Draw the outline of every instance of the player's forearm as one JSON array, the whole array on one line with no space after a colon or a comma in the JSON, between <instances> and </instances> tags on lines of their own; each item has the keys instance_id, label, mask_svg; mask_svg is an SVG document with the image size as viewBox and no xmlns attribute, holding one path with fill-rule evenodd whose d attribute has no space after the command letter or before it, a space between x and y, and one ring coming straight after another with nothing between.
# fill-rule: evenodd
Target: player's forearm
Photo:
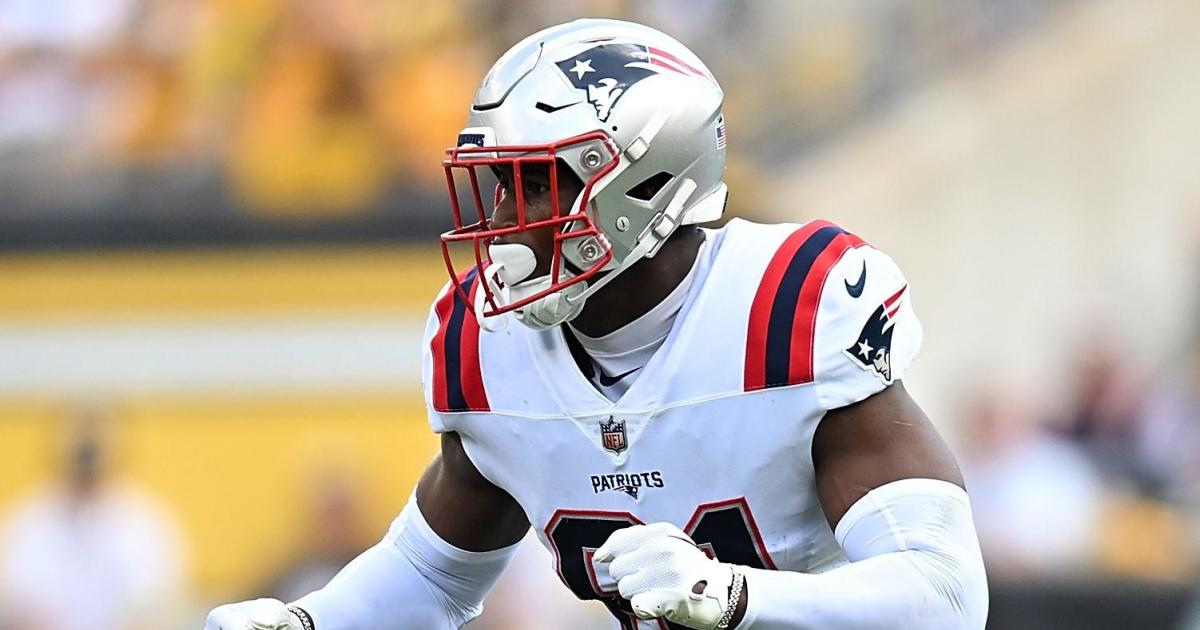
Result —
<instances>
[{"instance_id":1,"label":"player's forearm","mask_svg":"<svg viewBox=\"0 0 1200 630\"><path fill-rule=\"evenodd\" d=\"M927 552L909 551L878 556L817 575L747 569L748 613L738 630L875 630L974 630L983 628L987 611L986 585L982 579L963 580L955 559Z\"/></svg>"},{"instance_id":2,"label":"player's forearm","mask_svg":"<svg viewBox=\"0 0 1200 630\"><path fill-rule=\"evenodd\" d=\"M351 562L325 587L298 600L295 604L312 616L316 630L451 630L459 628L482 612L482 601L511 559L515 546L494 551L477 553L456 549L436 536L424 521L415 503L410 502L383 541Z\"/></svg>"},{"instance_id":3,"label":"player's forearm","mask_svg":"<svg viewBox=\"0 0 1200 630\"><path fill-rule=\"evenodd\" d=\"M426 580L408 559L387 548L388 543L383 542L362 554L346 567L325 587L303 597L293 604L310 614L315 627L321 630L345 630L375 628L454 630L463 625L455 618L470 617L469 611L452 612L453 604L425 585Z\"/></svg>"},{"instance_id":4,"label":"player's forearm","mask_svg":"<svg viewBox=\"0 0 1200 630\"><path fill-rule=\"evenodd\" d=\"M985 626L988 604L986 577L965 493L949 484L927 480L908 480L873 491L848 516L855 521L838 527L838 537L853 562L821 574L807 574L746 569L747 612L738 630L886 630L980 630Z\"/></svg>"}]
</instances>

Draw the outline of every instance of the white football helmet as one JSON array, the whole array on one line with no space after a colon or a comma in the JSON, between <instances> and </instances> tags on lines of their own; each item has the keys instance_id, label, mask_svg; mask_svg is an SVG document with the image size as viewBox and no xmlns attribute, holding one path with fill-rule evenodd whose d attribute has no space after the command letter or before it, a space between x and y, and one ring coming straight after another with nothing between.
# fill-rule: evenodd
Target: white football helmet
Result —
<instances>
[{"instance_id":1,"label":"white football helmet","mask_svg":"<svg viewBox=\"0 0 1200 630\"><path fill-rule=\"evenodd\" d=\"M444 161L456 228L441 236L447 266L463 299L468 299L447 247L456 242L472 242L482 282L473 301L479 321L511 311L525 324L538 329L556 326L578 315L587 297L640 259L652 256L679 225L707 222L720 218L726 204L723 92L703 62L678 41L654 29L634 23L603 19L583 19L545 29L516 44L493 65L475 94L467 125ZM533 163L549 164L554 203L551 219L526 222L521 186L516 186L518 225L494 230L490 224L476 168L511 167L518 183L521 166ZM522 245L491 243L494 239L517 231L555 229L553 260L546 275L530 278L536 265L532 250ZM585 186L570 209L557 207L558 168L568 167ZM475 213L463 213L462 204L474 205Z\"/></svg>"}]
</instances>

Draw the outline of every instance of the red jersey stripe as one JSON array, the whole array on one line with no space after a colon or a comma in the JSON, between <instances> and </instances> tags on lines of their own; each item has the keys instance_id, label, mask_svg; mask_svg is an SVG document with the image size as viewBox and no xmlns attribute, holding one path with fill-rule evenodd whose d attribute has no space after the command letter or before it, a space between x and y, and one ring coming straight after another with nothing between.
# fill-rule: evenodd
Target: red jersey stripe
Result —
<instances>
[{"instance_id":1,"label":"red jersey stripe","mask_svg":"<svg viewBox=\"0 0 1200 630\"><path fill-rule=\"evenodd\" d=\"M744 387L748 391L766 388L766 360L768 331L772 308L781 283L791 261L805 241L820 229L832 226L830 222L817 220L807 223L787 237L776 252L763 274L750 310L748 326L744 376Z\"/></svg>"},{"instance_id":2,"label":"red jersey stripe","mask_svg":"<svg viewBox=\"0 0 1200 630\"><path fill-rule=\"evenodd\" d=\"M830 272L846 253L854 248L865 244L863 240L854 234L843 232L832 240L816 259L803 283L794 317L790 339L791 346L789 355L788 384L810 383L815 377L814 355L817 315L823 290Z\"/></svg>"},{"instance_id":3,"label":"red jersey stripe","mask_svg":"<svg viewBox=\"0 0 1200 630\"><path fill-rule=\"evenodd\" d=\"M469 409L475 411L486 411L490 409L483 380L481 360L479 353L479 339L481 328L474 315L473 309L469 309L470 315L464 318L460 344L461 360L460 366L461 372L461 377L460 381L463 395ZM475 281L469 293L472 305L480 290L480 281Z\"/></svg>"},{"instance_id":4,"label":"red jersey stripe","mask_svg":"<svg viewBox=\"0 0 1200 630\"><path fill-rule=\"evenodd\" d=\"M445 412L466 411L488 411L489 406L483 382L481 361L479 355L479 339L480 327L474 316L473 309L461 297L455 287L451 286L436 302L435 311L440 325L431 342L431 349L433 360L433 405L436 410ZM457 279L472 302L479 288L476 269L472 268Z\"/></svg>"}]
</instances>

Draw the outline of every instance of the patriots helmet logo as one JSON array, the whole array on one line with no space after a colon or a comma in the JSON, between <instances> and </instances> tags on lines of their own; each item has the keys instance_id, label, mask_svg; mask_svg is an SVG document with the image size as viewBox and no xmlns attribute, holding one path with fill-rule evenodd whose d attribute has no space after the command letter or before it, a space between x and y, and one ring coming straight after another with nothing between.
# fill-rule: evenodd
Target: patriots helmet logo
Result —
<instances>
[{"instance_id":1,"label":"patriots helmet logo","mask_svg":"<svg viewBox=\"0 0 1200 630\"><path fill-rule=\"evenodd\" d=\"M872 314L864 326L855 343L842 351L863 369L874 371L885 384L891 384L893 380L891 357L891 347L896 315L900 307L902 298L908 286L904 285L880 305Z\"/></svg>"},{"instance_id":2,"label":"patriots helmet logo","mask_svg":"<svg viewBox=\"0 0 1200 630\"><path fill-rule=\"evenodd\" d=\"M575 88L586 92L586 98L595 108L597 117L602 121L607 121L615 104L630 87L646 77L658 73L649 66L647 47L631 44L601 44L568 59L556 63L559 68Z\"/></svg>"},{"instance_id":3,"label":"patriots helmet logo","mask_svg":"<svg viewBox=\"0 0 1200 630\"><path fill-rule=\"evenodd\" d=\"M584 91L588 102L592 104L600 121L607 122L616 104L631 87L646 77L663 72L672 72L713 80L708 73L665 51L650 46L627 43L608 43L597 45L569 58L555 63L575 89Z\"/></svg>"}]
</instances>

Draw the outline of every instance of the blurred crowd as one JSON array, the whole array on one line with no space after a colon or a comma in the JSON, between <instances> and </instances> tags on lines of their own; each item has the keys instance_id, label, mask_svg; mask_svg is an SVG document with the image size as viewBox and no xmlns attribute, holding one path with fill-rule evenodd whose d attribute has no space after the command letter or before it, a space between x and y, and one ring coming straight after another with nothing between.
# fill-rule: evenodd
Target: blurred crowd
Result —
<instances>
[{"instance_id":1,"label":"blurred crowd","mask_svg":"<svg viewBox=\"0 0 1200 630\"><path fill-rule=\"evenodd\" d=\"M0 526L0 628L15 630L83 630L101 628L132 630L153 630L172 626L188 596L186 537L167 506L132 483L115 481L110 472L120 452L120 420L101 407L89 405L66 413L52 459L58 462L58 477L35 489L15 505L9 507Z\"/></svg>"},{"instance_id":2,"label":"blurred crowd","mask_svg":"<svg viewBox=\"0 0 1200 630\"><path fill-rule=\"evenodd\" d=\"M1081 341L1062 367L1071 394L1064 400L1038 407L1024 391L1008 390L993 383L968 393L960 420L966 424L966 439L961 457L989 570L1001 578L1114 576L1184 583L1200 578L1200 391L1200 347L1194 344L1171 364L1152 369L1136 364L1112 337L1095 335Z\"/></svg>"},{"instance_id":3,"label":"blurred crowd","mask_svg":"<svg viewBox=\"0 0 1200 630\"><path fill-rule=\"evenodd\" d=\"M0 209L0 222L8 236L43 221L107 219L111 225L138 218L162 221L189 215L187 226L246 218L333 221L366 214L426 215L444 204L439 159L463 121L474 87L494 57L533 30L582 15L619 16L658 26L692 45L726 87L731 154L730 180L756 183L768 171L796 160L903 93L946 70L961 67L1028 28L1070 0L934 2L925 1L816 3L728 1L537 0L420 2L416 0L5 0L0 5L0 184L9 203ZM755 214L754 197L746 194L734 199L737 214ZM140 226L152 239L157 228Z\"/></svg>"},{"instance_id":4,"label":"blurred crowd","mask_svg":"<svg viewBox=\"0 0 1200 630\"><path fill-rule=\"evenodd\" d=\"M27 203L64 212L107 209L106 200L125 198L147 179L191 190L219 181L248 209L270 213L280 208L335 213L367 209L392 176L428 183L441 175L435 167L447 132L458 120L483 63L464 9L458 2L433 3L308 0L209 1L201 0L11 0L0 4L0 158L5 164L3 185L33 197ZM39 184L48 179L63 184L49 189ZM151 209L169 215L170 206Z\"/></svg>"}]
</instances>

